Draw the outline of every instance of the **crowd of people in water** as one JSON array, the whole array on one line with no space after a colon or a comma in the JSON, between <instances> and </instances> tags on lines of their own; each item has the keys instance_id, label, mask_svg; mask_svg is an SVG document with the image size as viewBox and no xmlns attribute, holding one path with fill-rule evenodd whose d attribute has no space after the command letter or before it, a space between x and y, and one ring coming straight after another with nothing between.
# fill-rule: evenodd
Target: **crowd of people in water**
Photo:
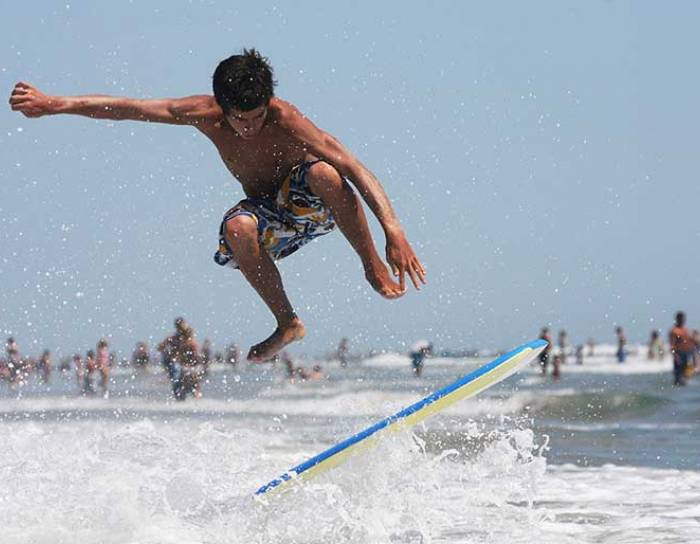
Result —
<instances>
[{"instance_id":1,"label":"crowd of people in water","mask_svg":"<svg viewBox=\"0 0 700 544\"><path fill-rule=\"evenodd\" d=\"M696 329L691 331L686 325L686 316L683 311L676 312L674 326L669 330L666 344L660 331L656 328L650 332L646 355L648 360L663 360L667 352L671 355L673 366L673 383L677 386L686 385L688 380L700 369L700 330ZM584 355L585 351L589 357L595 355L595 341L589 338L585 344L580 343L575 346L571 346L566 330L559 330L556 343L548 327L543 327L539 338L547 341L548 345L540 355L539 359L542 375L546 376L551 365L550 375L555 379L559 379L561 375L561 367L574 358L575 364L582 365L584 361ZM616 340L616 346L615 357L618 363L624 364L629 354L627 339L623 327L618 326L614 329Z\"/></svg>"},{"instance_id":2,"label":"crowd of people in water","mask_svg":"<svg viewBox=\"0 0 700 544\"><path fill-rule=\"evenodd\" d=\"M212 352L212 342L207 338L200 345L195 336L193 327L182 316L174 320L174 332L157 344L153 354L146 342L138 341L129 360L118 360L116 352L110 351L108 341L102 337L96 344L95 349L89 349L84 355L77 353L60 361L56 367L60 373L74 373L78 392L84 396L101 396L109 399L110 369L130 365L136 372L147 369L157 363L163 368L169 379L173 398L183 400L189 396L199 399L202 395L202 381L207 375L212 364L226 365L237 368L241 360L240 350L235 343L229 344L224 351ZM38 358L22 355L15 337L8 337L5 347L5 357L0 356L0 382L6 382L13 388L20 388L27 384L32 375L37 375L42 383L49 384L54 367L50 351L45 349ZM323 377L321 366L316 364L310 369L296 365L288 353L283 352L274 360L284 363L290 381L302 381L317 380ZM343 338L338 349L338 358L344 367L348 363L348 340ZM98 390L95 377L100 381Z\"/></svg>"},{"instance_id":3,"label":"crowd of people in water","mask_svg":"<svg viewBox=\"0 0 700 544\"><path fill-rule=\"evenodd\" d=\"M94 348L61 360L57 369L64 373L74 373L78 392L82 395L109 397L110 370L118 365L129 364L137 371L149 368L155 363L159 364L168 376L173 398L183 400L189 396L199 399L202 395L202 383L213 363L237 368L241 361L240 351L234 342L221 351L212 352L212 343L207 339L200 345L190 324L182 316L174 320L174 332L158 343L153 354L145 342L137 342L129 361L118 361L116 353L111 351L107 339L99 339ZM687 329L685 312L677 312L674 325L668 333L667 344L660 330L652 330L649 337L646 356L650 360L661 360L670 352L673 364L673 384L683 386L700 368L700 331ZM4 358L0 356L0 382L7 382L12 388L19 388L27 383L31 375L36 374L43 383L49 383L54 368L50 350L44 350L39 357L22 356L17 341L11 336L6 342ZM548 327L544 327L539 337L549 342L539 359L542 375L557 379L561 377L562 367L573 360L574 364L582 365L585 357L595 356L596 345L593 338L573 346L566 331L561 329L555 341ZM289 353L283 352L274 360L283 363L290 381L312 381L324 378L323 369L317 363L310 368L296 365ZM434 355L433 344L427 341L419 341L408 352L412 373L418 378L422 376L426 359ZM332 357L344 368L361 357L350 355L349 339L343 337ZM616 346L615 357L618 363L624 364L629 353L627 338L622 327L615 327Z\"/></svg>"}]
</instances>

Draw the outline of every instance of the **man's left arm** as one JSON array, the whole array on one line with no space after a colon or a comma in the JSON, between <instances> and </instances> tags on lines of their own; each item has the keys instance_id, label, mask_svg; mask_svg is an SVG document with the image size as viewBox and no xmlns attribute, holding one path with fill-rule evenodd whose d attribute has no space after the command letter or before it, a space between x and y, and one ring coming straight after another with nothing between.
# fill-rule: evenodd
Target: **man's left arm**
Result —
<instances>
[{"instance_id":1,"label":"man's left arm","mask_svg":"<svg viewBox=\"0 0 700 544\"><path fill-rule=\"evenodd\" d=\"M307 146L310 152L331 164L345 177L352 182L377 218L384 231L386 239L386 258L395 276L399 278L401 287L405 288L404 275L409 275L416 289L420 289L420 283L426 284L425 270L409 243L387 195L378 179L333 136L318 128L292 105L291 110L285 114L282 124Z\"/></svg>"}]
</instances>

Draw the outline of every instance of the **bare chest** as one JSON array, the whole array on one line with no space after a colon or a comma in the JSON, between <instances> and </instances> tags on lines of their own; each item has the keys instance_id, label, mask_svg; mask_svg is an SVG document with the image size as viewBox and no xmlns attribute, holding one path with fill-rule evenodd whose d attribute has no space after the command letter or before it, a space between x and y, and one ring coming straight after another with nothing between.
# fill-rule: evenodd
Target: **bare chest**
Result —
<instances>
[{"instance_id":1,"label":"bare chest","mask_svg":"<svg viewBox=\"0 0 700 544\"><path fill-rule=\"evenodd\" d=\"M211 138L228 170L242 185L247 197L268 198L275 195L280 185L293 167L303 161L307 154L305 149L297 143L271 129L268 133L251 140L244 140L229 131L224 131L217 137Z\"/></svg>"}]
</instances>

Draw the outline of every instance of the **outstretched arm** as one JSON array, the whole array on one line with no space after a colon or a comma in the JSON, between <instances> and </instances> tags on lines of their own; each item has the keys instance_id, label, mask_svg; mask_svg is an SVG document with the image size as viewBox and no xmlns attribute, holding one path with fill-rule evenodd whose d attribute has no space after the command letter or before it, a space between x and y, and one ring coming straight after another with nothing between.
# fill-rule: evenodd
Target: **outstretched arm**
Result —
<instances>
[{"instance_id":1,"label":"outstretched arm","mask_svg":"<svg viewBox=\"0 0 700 544\"><path fill-rule=\"evenodd\" d=\"M291 132L308 147L309 151L333 165L341 174L351 180L381 224L386 236L386 258L394 274L398 276L402 289L405 285L404 274L408 275L416 288L420 289L420 283L425 284L425 270L408 241L387 195L378 179L335 138L317 127L294 107L287 104L280 123Z\"/></svg>"},{"instance_id":2,"label":"outstretched arm","mask_svg":"<svg viewBox=\"0 0 700 544\"><path fill-rule=\"evenodd\" d=\"M197 125L220 118L222 113L212 96L201 95L182 98L140 99L102 95L72 96L51 96L43 93L28 83L20 82L15 85L9 100L12 110L18 111L31 118L57 114L76 114L98 119L123 120L132 120L184 125Z\"/></svg>"}]
</instances>

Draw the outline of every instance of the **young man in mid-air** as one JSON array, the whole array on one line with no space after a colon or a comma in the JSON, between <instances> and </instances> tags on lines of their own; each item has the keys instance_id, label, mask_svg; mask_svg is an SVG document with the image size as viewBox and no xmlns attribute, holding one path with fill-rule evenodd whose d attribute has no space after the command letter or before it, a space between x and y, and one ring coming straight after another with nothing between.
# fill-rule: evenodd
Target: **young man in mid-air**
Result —
<instances>
[{"instance_id":1,"label":"young man in mid-air","mask_svg":"<svg viewBox=\"0 0 700 544\"><path fill-rule=\"evenodd\" d=\"M216 263L237 267L274 314L278 327L268 338L250 349L248 359L258 362L268 360L288 344L305 336L304 325L294 311L286 294L275 261L289 255L313 239L329 232L337 225L361 259L366 279L378 293L391 300L405 294L405 276L409 277L417 290L425 280L425 270L410 245L386 194L377 178L365 167L335 138L317 127L291 104L274 96L272 68L256 50L244 50L242 54L229 57L218 65L213 76L213 95L146 100L98 95L80 96L48 96L26 82L16 84L10 98L11 108L29 117L66 113L101 119L145 121L194 126L214 144L228 169L240 182L247 197L225 213L219 232L219 248L215 256ZM394 281L376 250L362 205L348 181L353 183L381 224L386 238L386 259L398 281Z\"/></svg>"}]
</instances>

